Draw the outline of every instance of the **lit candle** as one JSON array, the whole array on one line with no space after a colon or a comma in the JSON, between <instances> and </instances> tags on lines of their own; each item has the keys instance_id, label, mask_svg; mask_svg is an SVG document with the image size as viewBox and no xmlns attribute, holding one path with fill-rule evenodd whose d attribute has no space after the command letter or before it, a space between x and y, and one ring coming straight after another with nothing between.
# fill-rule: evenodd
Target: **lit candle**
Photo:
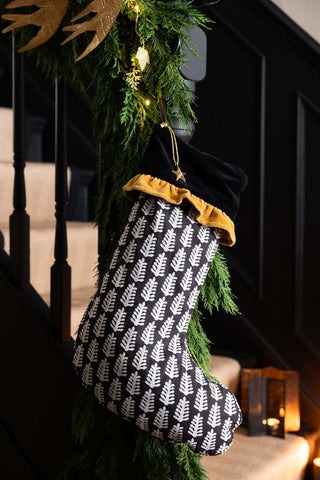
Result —
<instances>
[{"instance_id":1,"label":"lit candle","mask_svg":"<svg viewBox=\"0 0 320 480\"><path fill-rule=\"evenodd\" d=\"M280 420L276 418L268 418L267 421L267 425L269 426L278 428L279 424L280 424Z\"/></svg>"},{"instance_id":2,"label":"lit candle","mask_svg":"<svg viewBox=\"0 0 320 480\"><path fill-rule=\"evenodd\" d=\"M320 457L317 457L313 459L313 480L320 480Z\"/></svg>"},{"instance_id":3,"label":"lit candle","mask_svg":"<svg viewBox=\"0 0 320 480\"><path fill-rule=\"evenodd\" d=\"M279 428L280 420L276 418L268 418L264 420L263 419L263 424L267 425L269 434L275 434Z\"/></svg>"}]
</instances>

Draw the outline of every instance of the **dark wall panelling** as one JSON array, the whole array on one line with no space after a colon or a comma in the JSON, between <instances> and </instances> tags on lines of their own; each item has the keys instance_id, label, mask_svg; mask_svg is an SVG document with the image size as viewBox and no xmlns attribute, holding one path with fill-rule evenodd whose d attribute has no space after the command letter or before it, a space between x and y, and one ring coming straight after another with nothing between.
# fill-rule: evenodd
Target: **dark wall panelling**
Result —
<instances>
[{"instance_id":1,"label":"dark wall panelling","mask_svg":"<svg viewBox=\"0 0 320 480\"><path fill-rule=\"evenodd\" d=\"M300 92L297 97L297 190L296 213L296 273L295 282L296 286L295 303L295 326L297 335L314 355L320 360L320 331L319 312L319 299L320 283L316 273L320 271L320 256L315 254L319 247L319 237L314 232L320 232L320 215L317 197L319 190L320 166L320 108Z\"/></svg>"},{"instance_id":2,"label":"dark wall panelling","mask_svg":"<svg viewBox=\"0 0 320 480\"><path fill-rule=\"evenodd\" d=\"M207 78L199 88L199 92L206 90L205 94L199 93L198 103L200 124L196 134L196 141L202 148L244 168L250 177L250 181L246 192L242 200L246 204L255 206L250 216L244 216L242 208L239 214L237 229L237 234L239 241L229 256L229 260L235 267L249 287L262 297L263 285L263 223L265 136L265 97L266 75L266 58L241 33L226 22L221 20L218 27L208 33L208 39L209 45L215 42L224 48L214 48L208 50L208 71ZM209 90L211 89L212 111L206 112L206 124L204 130L202 123L202 113L207 103ZM251 253L250 259L243 264L244 253L249 246ZM245 245L241 240L245 231L250 245ZM225 143L225 134L229 135L228 144ZM218 114L225 109L227 116ZM223 75L217 74L217 67ZM215 37L218 32L218 41Z\"/></svg>"},{"instance_id":3,"label":"dark wall panelling","mask_svg":"<svg viewBox=\"0 0 320 480\"><path fill-rule=\"evenodd\" d=\"M231 269L233 290L239 298L238 302L243 316L236 319L220 313L205 324L209 335L215 343L215 348L249 349L259 357L260 364L274 363L280 367L296 369L301 373L301 379L304 416L320 427L320 386L318 380L320 368L320 309L318 304L320 257L319 241L320 221L318 197L320 170L320 47L268 0L243 0L236 2L225 0L206 11L216 22L208 33L208 70L206 79L197 85L198 123L193 142L200 148L243 168L249 176L249 184L241 199L240 212L236 221L237 245L231 249L224 249Z\"/></svg>"}]
</instances>

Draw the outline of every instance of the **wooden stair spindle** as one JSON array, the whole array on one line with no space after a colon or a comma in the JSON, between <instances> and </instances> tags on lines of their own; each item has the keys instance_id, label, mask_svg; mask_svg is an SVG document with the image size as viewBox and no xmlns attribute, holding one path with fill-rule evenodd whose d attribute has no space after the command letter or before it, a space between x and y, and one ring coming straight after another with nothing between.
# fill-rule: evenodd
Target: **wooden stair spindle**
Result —
<instances>
[{"instance_id":1,"label":"wooden stair spindle","mask_svg":"<svg viewBox=\"0 0 320 480\"><path fill-rule=\"evenodd\" d=\"M24 171L25 167L25 114L24 91L24 55L16 52L15 45L15 38L13 35L12 40L12 80L13 84L12 91L13 113L13 151L14 183L13 204L14 210L10 217L10 265L13 277L18 287L23 288L27 287L30 282L30 225L29 216L26 212L26 195Z\"/></svg>"},{"instance_id":2,"label":"wooden stair spindle","mask_svg":"<svg viewBox=\"0 0 320 480\"><path fill-rule=\"evenodd\" d=\"M99 143L98 148L98 191L100 194L102 182L102 145L103 144ZM102 273L99 268L101 264L101 255L102 247L101 228L99 224L98 227L98 274L98 278L102 280Z\"/></svg>"},{"instance_id":3,"label":"wooden stair spindle","mask_svg":"<svg viewBox=\"0 0 320 480\"><path fill-rule=\"evenodd\" d=\"M56 169L55 180L56 222L55 245L54 255L55 261L51 269L51 314L61 342L66 342L70 340L71 287L71 268L68 264L67 259L68 253L66 221L67 217L68 190L67 179L67 156L66 151L67 137L66 86L66 82L63 78L61 81L56 80L55 87L55 165Z\"/></svg>"}]
</instances>

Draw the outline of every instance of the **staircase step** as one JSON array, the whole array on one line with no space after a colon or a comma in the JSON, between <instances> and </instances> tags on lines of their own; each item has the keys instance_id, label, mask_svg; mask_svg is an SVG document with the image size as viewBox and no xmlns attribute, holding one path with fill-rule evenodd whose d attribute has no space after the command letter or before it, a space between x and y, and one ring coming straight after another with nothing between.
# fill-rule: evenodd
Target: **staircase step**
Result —
<instances>
[{"instance_id":1,"label":"staircase step","mask_svg":"<svg viewBox=\"0 0 320 480\"><path fill-rule=\"evenodd\" d=\"M76 290L87 287L94 286L96 281L94 268L97 262L97 230L92 223L86 222L67 222L68 254L68 262L72 269L72 290ZM55 231L54 225L48 224L39 224L30 228L30 267L31 283L41 296L42 295L50 292L50 268L54 261L54 253ZM5 228L1 230L4 236L5 246L6 251L9 253L9 230Z\"/></svg>"},{"instance_id":2,"label":"staircase step","mask_svg":"<svg viewBox=\"0 0 320 480\"><path fill-rule=\"evenodd\" d=\"M36 163L28 162L26 165L25 174L26 194L27 206L26 211L30 216L30 220L32 225L45 222L55 224L55 165L50 163ZM12 162L0 162L0 177L1 181L0 198L0 228L8 226L9 222L9 217L13 210L13 196L14 170ZM68 183L70 186L70 169L68 169Z\"/></svg>"},{"instance_id":3,"label":"staircase step","mask_svg":"<svg viewBox=\"0 0 320 480\"><path fill-rule=\"evenodd\" d=\"M269 436L257 437L249 437L245 428L241 427L236 430L234 442L230 449L222 455L215 457L202 457L202 464L206 471L209 480L302 480L304 477L305 468L308 462L309 450L308 442L304 438L292 434L288 434L286 439L277 438Z\"/></svg>"},{"instance_id":4,"label":"staircase step","mask_svg":"<svg viewBox=\"0 0 320 480\"><path fill-rule=\"evenodd\" d=\"M0 135L1 141L0 158L0 162L8 162L12 163L13 155L13 112L11 108L0 107Z\"/></svg>"},{"instance_id":5,"label":"staircase step","mask_svg":"<svg viewBox=\"0 0 320 480\"><path fill-rule=\"evenodd\" d=\"M226 386L236 395L239 383L239 381L241 368L240 363L236 360L232 358L224 356L216 355L211 355L211 375L217 378L219 382Z\"/></svg>"}]
</instances>

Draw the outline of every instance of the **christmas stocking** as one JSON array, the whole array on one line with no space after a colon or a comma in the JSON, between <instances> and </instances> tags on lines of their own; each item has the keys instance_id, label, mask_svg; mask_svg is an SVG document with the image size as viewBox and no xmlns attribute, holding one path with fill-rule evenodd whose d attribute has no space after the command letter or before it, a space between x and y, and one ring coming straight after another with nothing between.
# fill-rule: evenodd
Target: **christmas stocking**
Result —
<instances>
[{"instance_id":1,"label":"christmas stocking","mask_svg":"<svg viewBox=\"0 0 320 480\"><path fill-rule=\"evenodd\" d=\"M165 441L187 443L192 450L203 455L217 455L228 449L233 439L233 433L241 421L241 414L236 398L224 385L209 380L191 356L186 339L189 322L201 288L220 242L229 245L234 244L234 230L230 216L214 205L223 205L235 214L239 194L246 181L243 171L179 142L178 147L183 160L183 170L192 178L192 169L187 159L192 159L192 166L204 154L207 158L207 169L203 161L192 167L205 176L207 189L183 181L179 163L170 166L171 143L166 132L158 131L152 138L140 168L151 173L137 175L124 188L126 195L135 201L127 223L120 238L109 268L105 274L100 287L92 299L80 325L74 352L74 365L83 385L91 389L100 403L116 414L134 423L138 427ZM174 168L176 180L168 182L167 167ZM207 202L212 195L216 195L215 203ZM195 195L202 192L202 197Z\"/></svg>"}]
</instances>

